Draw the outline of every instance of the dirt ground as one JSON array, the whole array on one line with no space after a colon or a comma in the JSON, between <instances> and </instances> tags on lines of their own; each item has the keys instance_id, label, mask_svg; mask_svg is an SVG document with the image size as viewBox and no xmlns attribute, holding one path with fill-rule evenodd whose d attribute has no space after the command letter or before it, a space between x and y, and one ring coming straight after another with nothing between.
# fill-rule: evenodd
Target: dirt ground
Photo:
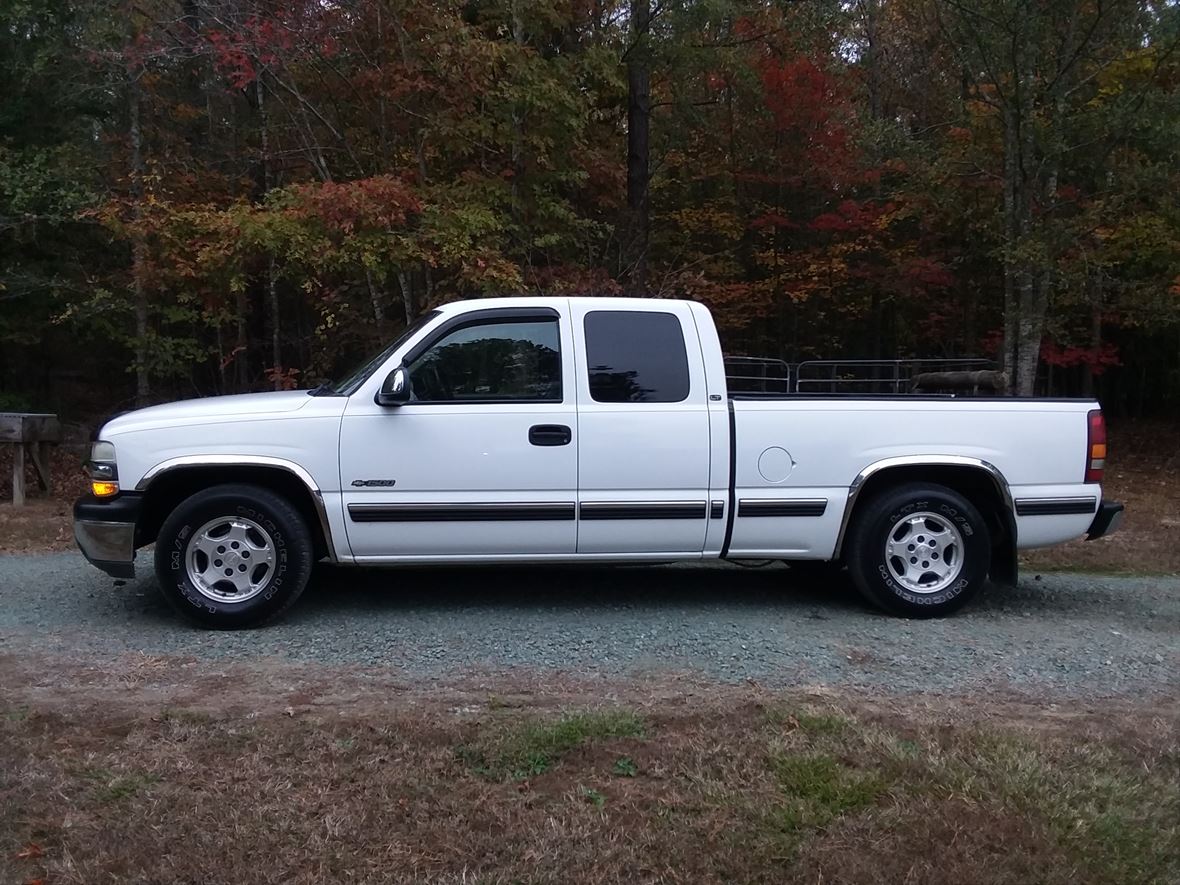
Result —
<instances>
[{"instance_id":1,"label":"dirt ground","mask_svg":"<svg viewBox=\"0 0 1180 885\"><path fill-rule=\"evenodd\" d=\"M191 660L135 655L76 663L33 655L0 655L0 880L7 882L585 882L1162 883L1180 877L1180 711L1173 698L1148 704L1110 701L1072 708L993 698L893 698L833 692L782 692L663 679L615 682L469 676L448 684L407 686L386 672L258 662L210 667Z\"/></svg>"},{"instance_id":2,"label":"dirt ground","mask_svg":"<svg viewBox=\"0 0 1180 885\"><path fill-rule=\"evenodd\" d=\"M1113 535L1091 542L1081 540L1057 547L1029 552L1022 557L1022 565L1027 569L1091 571L1134 574L1180 574L1180 426L1151 422L1130 422L1110 428L1110 456L1103 486L1104 496L1125 503L1126 509L1121 527Z\"/></svg>"},{"instance_id":3,"label":"dirt ground","mask_svg":"<svg viewBox=\"0 0 1180 885\"><path fill-rule=\"evenodd\" d=\"M1103 494L1128 506L1119 532L1094 542L1079 541L1021 556L1025 570L1072 570L1133 574L1180 574L1180 426L1150 422L1126 422L1111 428L1111 454ZM11 462L8 447L0 447L0 554L72 550L71 503L87 486L80 467L83 454L77 446L55 448L52 458L53 495L45 496L37 493L30 468L29 487L34 490L25 508L11 507Z\"/></svg>"}]
</instances>

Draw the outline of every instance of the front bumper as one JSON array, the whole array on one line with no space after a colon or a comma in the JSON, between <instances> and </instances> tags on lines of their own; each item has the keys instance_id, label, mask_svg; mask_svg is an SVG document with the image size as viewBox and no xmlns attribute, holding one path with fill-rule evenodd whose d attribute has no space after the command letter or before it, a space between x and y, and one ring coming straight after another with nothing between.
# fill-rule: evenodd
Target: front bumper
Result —
<instances>
[{"instance_id":1,"label":"front bumper","mask_svg":"<svg viewBox=\"0 0 1180 885\"><path fill-rule=\"evenodd\" d=\"M1117 530L1121 522L1125 506L1121 503L1103 500L1100 505L1087 531L1086 540L1094 540Z\"/></svg>"},{"instance_id":2,"label":"front bumper","mask_svg":"<svg viewBox=\"0 0 1180 885\"><path fill-rule=\"evenodd\" d=\"M91 495L84 496L76 501L74 507L74 536L80 550L89 562L112 577L129 579L134 577L134 562L136 542L136 524L142 504L141 496L125 493L109 500L100 500Z\"/></svg>"}]
</instances>

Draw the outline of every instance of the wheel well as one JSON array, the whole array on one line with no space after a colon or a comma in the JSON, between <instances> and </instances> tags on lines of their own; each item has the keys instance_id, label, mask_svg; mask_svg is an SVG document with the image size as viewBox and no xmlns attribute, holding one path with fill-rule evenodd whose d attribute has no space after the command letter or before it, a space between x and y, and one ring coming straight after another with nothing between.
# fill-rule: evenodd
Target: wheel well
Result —
<instances>
[{"instance_id":1,"label":"wheel well","mask_svg":"<svg viewBox=\"0 0 1180 885\"><path fill-rule=\"evenodd\" d=\"M315 557L319 559L331 553L312 491L296 475L280 467L256 466L249 465L233 466L216 465L179 468L162 473L152 481L145 492L141 511L136 527L136 547L154 542L165 519L183 500L202 490L227 483L244 483L262 487L282 496L296 508L305 521L315 543Z\"/></svg>"},{"instance_id":2,"label":"wheel well","mask_svg":"<svg viewBox=\"0 0 1180 885\"><path fill-rule=\"evenodd\" d=\"M990 574L993 580L1003 583L1015 583L1017 570L1015 521L1009 504L992 474L979 467L934 464L891 467L872 474L860 487L841 540L842 547L854 522L866 503L887 490L907 483L933 483L952 489L967 498L980 512L988 526L992 551Z\"/></svg>"}]
</instances>

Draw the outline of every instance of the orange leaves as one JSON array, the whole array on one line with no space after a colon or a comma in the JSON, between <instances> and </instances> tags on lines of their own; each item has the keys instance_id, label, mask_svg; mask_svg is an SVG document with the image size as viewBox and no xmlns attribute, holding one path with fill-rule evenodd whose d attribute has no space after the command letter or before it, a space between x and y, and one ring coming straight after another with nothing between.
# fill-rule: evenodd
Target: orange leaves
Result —
<instances>
[{"instance_id":1,"label":"orange leaves","mask_svg":"<svg viewBox=\"0 0 1180 885\"><path fill-rule=\"evenodd\" d=\"M297 185L289 189L290 199L289 212L300 219L316 219L330 230L347 235L359 229L377 229L388 230L405 225L409 215L420 211L421 203L411 187L403 180L393 175L381 175L368 178L341 183L328 182Z\"/></svg>"}]
</instances>

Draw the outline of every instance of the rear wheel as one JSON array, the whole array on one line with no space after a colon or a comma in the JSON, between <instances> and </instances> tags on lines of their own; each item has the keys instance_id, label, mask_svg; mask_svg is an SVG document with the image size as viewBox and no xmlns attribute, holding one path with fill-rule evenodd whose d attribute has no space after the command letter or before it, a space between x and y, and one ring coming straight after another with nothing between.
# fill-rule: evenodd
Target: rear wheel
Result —
<instances>
[{"instance_id":1,"label":"rear wheel","mask_svg":"<svg viewBox=\"0 0 1180 885\"><path fill-rule=\"evenodd\" d=\"M914 618L937 617L955 612L977 594L986 581L990 565L990 540L983 516L964 496L944 486L911 484L888 490L866 503L857 517L851 533L847 559L851 576L864 597L875 605L893 613Z\"/></svg>"},{"instance_id":2,"label":"rear wheel","mask_svg":"<svg viewBox=\"0 0 1180 885\"><path fill-rule=\"evenodd\" d=\"M313 543L304 519L286 499L266 489L247 485L222 485L200 492L181 503L162 525L156 542L155 567L163 595L180 613L205 628L236 629L255 626L280 614L296 601L306 585L312 565Z\"/></svg>"}]
</instances>

